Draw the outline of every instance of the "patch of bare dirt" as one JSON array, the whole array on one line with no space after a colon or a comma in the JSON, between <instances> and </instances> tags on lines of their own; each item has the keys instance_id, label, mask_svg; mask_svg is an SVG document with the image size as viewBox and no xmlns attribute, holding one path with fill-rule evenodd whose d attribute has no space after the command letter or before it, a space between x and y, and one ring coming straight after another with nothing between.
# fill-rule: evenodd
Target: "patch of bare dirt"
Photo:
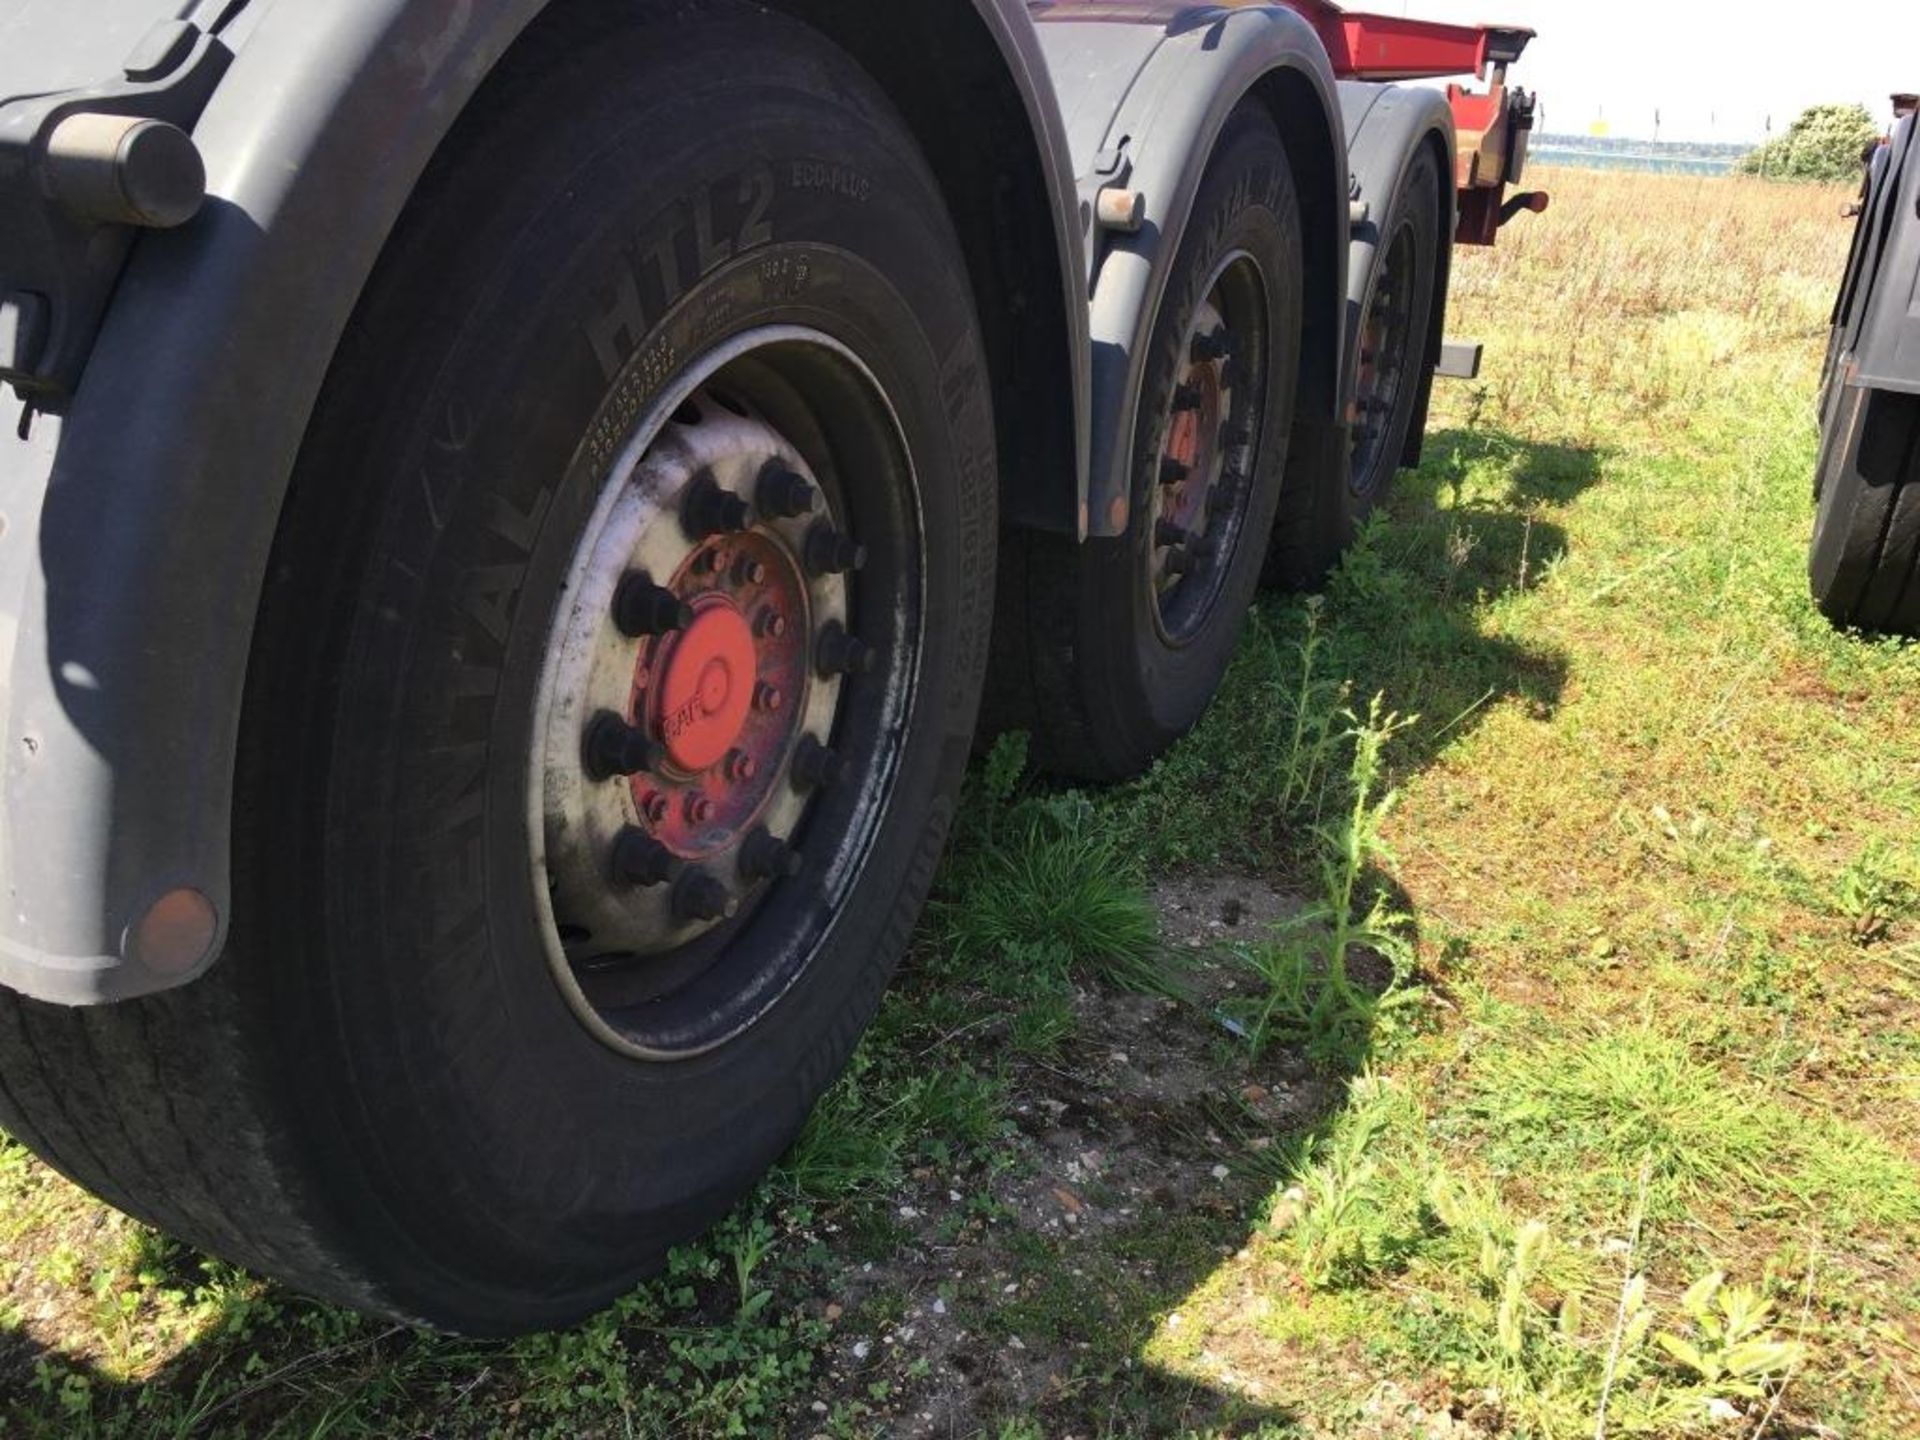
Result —
<instances>
[{"instance_id":1,"label":"patch of bare dirt","mask_svg":"<svg viewBox=\"0 0 1920 1440\"><path fill-rule=\"evenodd\" d=\"M1073 1038L1045 1058L1008 1053L1016 1132L983 1173L916 1172L912 1185L888 1201L894 1232L883 1256L849 1266L821 1312L839 1331L820 1396L795 1424L806 1435L849 1399L893 1388L875 1407L890 1436L991 1435L1003 1416L1037 1417L1049 1438L1096 1434L1106 1387L1130 1387L1129 1417L1164 1390L1166 1424L1178 1428L1259 1412L1259 1397L1142 1373L1139 1341L1216 1266L1243 1246L1272 1189L1260 1153L1316 1121L1339 1098L1339 1086L1292 1055L1274 1051L1256 1063L1214 1012L1245 976L1215 952L1298 912L1299 900L1254 878L1230 874L1171 878L1154 889L1167 951L1180 962L1187 1000L1088 984L1075 992Z\"/></svg>"}]
</instances>

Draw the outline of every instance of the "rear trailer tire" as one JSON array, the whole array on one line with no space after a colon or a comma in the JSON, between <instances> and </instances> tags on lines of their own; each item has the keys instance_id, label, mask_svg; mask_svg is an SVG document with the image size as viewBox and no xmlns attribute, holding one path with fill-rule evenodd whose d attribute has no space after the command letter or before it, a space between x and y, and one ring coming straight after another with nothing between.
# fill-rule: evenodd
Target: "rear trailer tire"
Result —
<instances>
[{"instance_id":1,"label":"rear trailer tire","mask_svg":"<svg viewBox=\"0 0 1920 1440\"><path fill-rule=\"evenodd\" d=\"M743 6L714 5L638 30L531 35L443 148L391 240L328 377L276 540L249 676L240 766L232 949L200 982L150 999L83 1012L0 998L0 1122L83 1185L180 1237L328 1299L472 1334L501 1334L568 1322L610 1300L733 1202L790 1141L871 1016L929 889L971 738L991 621L995 487L985 368L963 262L937 186L901 122L863 73L812 31Z\"/></svg>"},{"instance_id":2,"label":"rear trailer tire","mask_svg":"<svg viewBox=\"0 0 1920 1440\"><path fill-rule=\"evenodd\" d=\"M1230 116L1206 169L1153 326L1132 446L1130 521L1123 536L1077 544L1058 536L1022 533L1004 540L987 728L1028 730L1036 763L1055 774L1096 781L1136 775L1199 719L1222 679L1259 578L1283 470L1299 359L1302 261L1298 204L1283 144L1267 112L1249 101Z\"/></svg>"},{"instance_id":3,"label":"rear trailer tire","mask_svg":"<svg viewBox=\"0 0 1920 1440\"><path fill-rule=\"evenodd\" d=\"M1352 456L1346 484L1335 500L1334 552L1324 559L1329 569L1389 489L1402 460L1418 403L1437 284L1439 233L1439 179L1432 150L1423 144L1408 166L1390 203L1349 343L1350 394L1354 403Z\"/></svg>"},{"instance_id":4,"label":"rear trailer tire","mask_svg":"<svg viewBox=\"0 0 1920 1440\"><path fill-rule=\"evenodd\" d=\"M1811 591L1822 613L1835 623L1894 634L1920 635L1920 396L1839 385L1824 426L1816 474L1817 505L1809 556Z\"/></svg>"}]
</instances>

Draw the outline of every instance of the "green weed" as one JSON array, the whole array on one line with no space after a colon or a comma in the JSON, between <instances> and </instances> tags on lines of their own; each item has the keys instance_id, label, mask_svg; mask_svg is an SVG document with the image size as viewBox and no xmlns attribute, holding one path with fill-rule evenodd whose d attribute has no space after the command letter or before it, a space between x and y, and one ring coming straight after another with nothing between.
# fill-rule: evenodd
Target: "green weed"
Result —
<instances>
[{"instance_id":1,"label":"green weed","mask_svg":"<svg viewBox=\"0 0 1920 1440\"><path fill-rule=\"evenodd\" d=\"M1414 966L1413 948L1405 936L1405 921L1380 887L1362 904L1359 890L1370 872L1391 858L1380 832L1394 801L1393 792L1379 793L1385 746L1412 722L1385 710L1376 695L1364 720L1349 712L1345 736L1352 746L1345 806L1336 820L1318 825L1320 898L1277 926L1269 937L1234 952L1259 981L1257 993L1223 1007L1243 1030L1256 1057L1277 1041L1303 1043L1309 1055L1319 1062L1353 1068L1365 1059L1377 1022L1407 999L1403 988ZM1370 952L1387 964L1385 980L1371 987L1355 983L1348 966L1356 948Z\"/></svg>"}]
</instances>

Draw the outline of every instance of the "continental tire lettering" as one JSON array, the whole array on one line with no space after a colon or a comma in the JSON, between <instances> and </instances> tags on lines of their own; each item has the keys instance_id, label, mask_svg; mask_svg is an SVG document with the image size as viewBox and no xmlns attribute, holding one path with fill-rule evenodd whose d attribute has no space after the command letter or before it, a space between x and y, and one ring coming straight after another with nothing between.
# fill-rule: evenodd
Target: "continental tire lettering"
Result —
<instances>
[{"instance_id":1,"label":"continental tire lettering","mask_svg":"<svg viewBox=\"0 0 1920 1440\"><path fill-rule=\"evenodd\" d=\"M646 254L658 277L662 311L672 305L684 291L675 241L680 227L676 220L671 222L665 234L648 247Z\"/></svg>"},{"instance_id":2,"label":"continental tire lettering","mask_svg":"<svg viewBox=\"0 0 1920 1440\"><path fill-rule=\"evenodd\" d=\"M499 647L505 648L517 597L524 577L524 564L505 564L475 567L469 574L463 610Z\"/></svg>"},{"instance_id":3,"label":"continental tire lettering","mask_svg":"<svg viewBox=\"0 0 1920 1440\"><path fill-rule=\"evenodd\" d=\"M614 302L600 315L590 318L585 325L585 334L606 379L610 384L618 374L625 355L646 333L647 321L641 305L636 276L626 268L616 282Z\"/></svg>"},{"instance_id":4,"label":"continental tire lettering","mask_svg":"<svg viewBox=\"0 0 1920 1440\"><path fill-rule=\"evenodd\" d=\"M436 448L451 453L463 452L471 441L477 426L471 407L456 397L448 400L442 410L438 424L431 433L430 440Z\"/></svg>"},{"instance_id":5,"label":"continental tire lettering","mask_svg":"<svg viewBox=\"0 0 1920 1440\"><path fill-rule=\"evenodd\" d=\"M733 245L730 239L716 240L713 231L712 199L710 190L703 187L696 195L693 207L693 221L697 270L703 277L733 255Z\"/></svg>"},{"instance_id":6,"label":"continental tire lettering","mask_svg":"<svg viewBox=\"0 0 1920 1440\"><path fill-rule=\"evenodd\" d=\"M772 168L764 163L754 166L742 175L740 187L740 200L747 208L738 236L738 248L741 252L770 243L772 239L772 227L764 217L774 198L775 182Z\"/></svg>"},{"instance_id":7,"label":"continental tire lettering","mask_svg":"<svg viewBox=\"0 0 1920 1440\"><path fill-rule=\"evenodd\" d=\"M683 294L682 241L690 250L691 273L703 276L735 255L773 242L775 228L767 217L776 193L773 167L761 161L725 181L698 187L689 197L669 208L660 229L636 242L611 282L607 306L583 324L583 334L607 383L612 384L631 355L652 328L653 317L666 312ZM716 192L739 218L731 232L721 229L716 214ZM657 282L656 306L650 313L640 278L649 273Z\"/></svg>"},{"instance_id":8,"label":"continental tire lettering","mask_svg":"<svg viewBox=\"0 0 1920 1440\"><path fill-rule=\"evenodd\" d=\"M551 500L551 489L543 486L533 498L525 514L517 511L505 496L495 495L488 527L492 532L512 545L523 555L530 554Z\"/></svg>"}]
</instances>

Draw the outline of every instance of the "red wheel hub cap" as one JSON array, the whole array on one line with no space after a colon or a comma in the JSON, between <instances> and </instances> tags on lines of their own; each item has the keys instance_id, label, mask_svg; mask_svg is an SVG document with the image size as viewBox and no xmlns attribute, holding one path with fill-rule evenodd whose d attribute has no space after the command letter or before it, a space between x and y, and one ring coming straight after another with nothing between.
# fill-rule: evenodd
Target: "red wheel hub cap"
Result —
<instances>
[{"instance_id":1,"label":"red wheel hub cap","mask_svg":"<svg viewBox=\"0 0 1920 1440\"><path fill-rule=\"evenodd\" d=\"M654 691L657 732L675 766L689 773L702 772L725 757L737 738L752 706L757 665L752 633L745 616L725 597L711 596L696 602L696 617L674 639L660 669L660 680Z\"/></svg>"}]
</instances>

